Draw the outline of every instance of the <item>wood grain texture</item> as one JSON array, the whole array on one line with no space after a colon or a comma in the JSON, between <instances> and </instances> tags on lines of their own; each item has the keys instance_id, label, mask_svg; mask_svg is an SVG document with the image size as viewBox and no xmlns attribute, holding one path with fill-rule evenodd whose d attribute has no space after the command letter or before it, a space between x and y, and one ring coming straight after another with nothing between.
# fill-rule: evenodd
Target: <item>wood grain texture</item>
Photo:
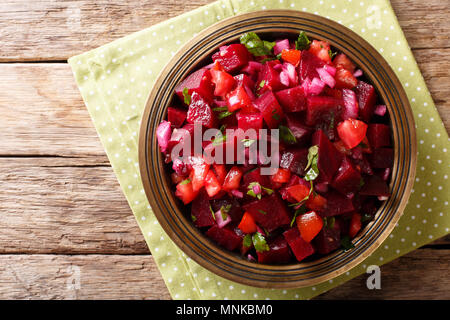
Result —
<instances>
[{"instance_id":1,"label":"wood grain texture","mask_svg":"<svg viewBox=\"0 0 450 320\"><path fill-rule=\"evenodd\" d=\"M0 255L0 298L5 299L170 299L170 296L152 257L148 255L46 255Z\"/></svg>"},{"instance_id":2,"label":"wood grain texture","mask_svg":"<svg viewBox=\"0 0 450 320\"><path fill-rule=\"evenodd\" d=\"M191 1L173 0L154 1L150 0L112 1L108 0L84 1L45 0L41 1L13 0L5 0L0 7L0 45L2 49L0 53L0 61L10 61L65 60L69 57L102 45L136 31L141 30L157 23L212 2L211 0L195 0ZM448 38L450 27L448 21L450 10L447 2L442 0L414 1L391 0L393 8L412 48L436 48L449 47Z\"/></svg>"}]
</instances>

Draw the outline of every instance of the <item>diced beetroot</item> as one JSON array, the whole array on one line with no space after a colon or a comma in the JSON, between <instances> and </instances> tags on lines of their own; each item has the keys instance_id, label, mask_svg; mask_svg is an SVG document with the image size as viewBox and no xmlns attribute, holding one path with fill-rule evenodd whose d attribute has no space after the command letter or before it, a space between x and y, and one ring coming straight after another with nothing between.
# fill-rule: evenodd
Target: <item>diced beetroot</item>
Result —
<instances>
[{"instance_id":1,"label":"diced beetroot","mask_svg":"<svg viewBox=\"0 0 450 320\"><path fill-rule=\"evenodd\" d=\"M355 119L359 118L358 117L358 113L359 109L358 104L356 97L356 95L354 91L349 89L343 89L342 91L342 95L344 106L344 110L342 113L342 120L346 120L350 118Z\"/></svg>"},{"instance_id":2,"label":"diced beetroot","mask_svg":"<svg viewBox=\"0 0 450 320\"><path fill-rule=\"evenodd\" d=\"M244 74L239 74L235 76L234 77L234 78L236 82L236 86L246 86L249 88L253 88L255 84L254 82L248 75Z\"/></svg>"},{"instance_id":3,"label":"diced beetroot","mask_svg":"<svg viewBox=\"0 0 450 320\"><path fill-rule=\"evenodd\" d=\"M262 69L263 65L261 63L254 61L249 61L246 67L244 67L241 71L247 74L253 81L257 81L259 74Z\"/></svg>"},{"instance_id":4,"label":"diced beetroot","mask_svg":"<svg viewBox=\"0 0 450 320\"><path fill-rule=\"evenodd\" d=\"M331 184L333 188L345 195L349 193L357 191L359 188L361 180L361 174L356 170L351 162L348 157L344 157L340 167L337 172Z\"/></svg>"},{"instance_id":5,"label":"diced beetroot","mask_svg":"<svg viewBox=\"0 0 450 320\"><path fill-rule=\"evenodd\" d=\"M367 132L367 137L369 141L371 147L376 148L384 147L388 147L391 146L391 140L390 127L387 125L383 124L379 124L373 123L375 124L369 124Z\"/></svg>"},{"instance_id":6,"label":"diced beetroot","mask_svg":"<svg viewBox=\"0 0 450 320\"><path fill-rule=\"evenodd\" d=\"M373 150L372 154L369 155L369 160L372 167L373 168L388 168L392 167L394 159L394 150L391 148L378 148Z\"/></svg>"},{"instance_id":7,"label":"diced beetroot","mask_svg":"<svg viewBox=\"0 0 450 320\"><path fill-rule=\"evenodd\" d=\"M314 249L312 245L304 240L300 235L297 226L284 232L283 235L289 245L297 260L300 261L314 253Z\"/></svg>"},{"instance_id":8,"label":"diced beetroot","mask_svg":"<svg viewBox=\"0 0 450 320\"><path fill-rule=\"evenodd\" d=\"M374 196L390 196L389 188L386 182L382 178L377 175L373 175L365 178L364 181L365 182L360 192L361 195Z\"/></svg>"},{"instance_id":9,"label":"diced beetroot","mask_svg":"<svg viewBox=\"0 0 450 320\"><path fill-rule=\"evenodd\" d=\"M211 76L209 70L205 68L196 71L191 74L184 80L175 88L175 92L183 103L184 103L183 89L187 87L189 95L192 95L193 92L196 92L209 102L212 102L213 98L213 93L214 89L213 85L211 81Z\"/></svg>"},{"instance_id":10,"label":"diced beetroot","mask_svg":"<svg viewBox=\"0 0 450 320\"><path fill-rule=\"evenodd\" d=\"M291 221L291 215L286 206L284 202L275 191L272 195L264 197L260 200L256 200L243 206L244 210L250 213L258 225L266 229L270 232L283 225L288 225Z\"/></svg>"},{"instance_id":11,"label":"diced beetroot","mask_svg":"<svg viewBox=\"0 0 450 320\"><path fill-rule=\"evenodd\" d=\"M204 99L197 92L193 92L191 96L191 101L187 115L187 121L192 124L197 121L201 122L202 125L208 128L212 128L215 126L216 122L215 116L209 103Z\"/></svg>"},{"instance_id":12,"label":"diced beetroot","mask_svg":"<svg viewBox=\"0 0 450 320\"><path fill-rule=\"evenodd\" d=\"M285 87L281 82L279 72L275 70L272 64L268 60L263 66L262 70L259 74L258 79L256 84L259 91L264 92L267 90L272 91L276 91L284 89Z\"/></svg>"},{"instance_id":13,"label":"diced beetroot","mask_svg":"<svg viewBox=\"0 0 450 320\"><path fill-rule=\"evenodd\" d=\"M194 216L193 221L195 226L200 227L212 226L215 222L213 215L210 209L209 197L205 190L202 189L192 203L191 212L191 216Z\"/></svg>"},{"instance_id":14,"label":"diced beetroot","mask_svg":"<svg viewBox=\"0 0 450 320\"><path fill-rule=\"evenodd\" d=\"M242 238L238 235L232 229L225 227L220 229L217 225L213 225L205 234L214 241L223 247L231 251L232 251L241 246L242 242Z\"/></svg>"},{"instance_id":15,"label":"diced beetroot","mask_svg":"<svg viewBox=\"0 0 450 320\"><path fill-rule=\"evenodd\" d=\"M175 107L168 107L168 120L172 125L173 127L177 128L181 127L186 119L187 115L187 111L184 109L179 108Z\"/></svg>"},{"instance_id":16,"label":"diced beetroot","mask_svg":"<svg viewBox=\"0 0 450 320\"><path fill-rule=\"evenodd\" d=\"M213 62L219 62L226 72L233 72L243 67L248 64L249 58L249 53L247 49L244 45L240 44L233 44L226 46L222 46L219 51L212 55Z\"/></svg>"},{"instance_id":17,"label":"diced beetroot","mask_svg":"<svg viewBox=\"0 0 450 320\"><path fill-rule=\"evenodd\" d=\"M309 142L313 132L313 129L303 124L299 117L295 116L296 115L288 114L290 115L286 115L286 122L287 126L290 130L294 137L296 138L297 144L301 145L305 145Z\"/></svg>"},{"instance_id":18,"label":"diced beetroot","mask_svg":"<svg viewBox=\"0 0 450 320\"><path fill-rule=\"evenodd\" d=\"M343 100L332 97L322 96L311 96L307 98L307 104L306 108L307 112L306 117L306 125L314 125L320 118L326 121L338 115L340 111L340 107L343 106Z\"/></svg>"},{"instance_id":19,"label":"diced beetroot","mask_svg":"<svg viewBox=\"0 0 450 320\"><path fill-rule=\"evenodd\" d=\"M334 223L333 228L324 227L315 238L313 241L314 246L320 254L327 254L335 250L340 247L340 227L339 223Z\"/></svg>"},{"instance_id":20,"label":"diced beetroot","mask_svg":"<svg viewBox=\"0 0 450 320\"><path fill-rule=\"evenodd\" d=\"M319 76L316 70L318 68L319 68L323 67L325 63L320 59L313 54L306 50L302 50L301 57L299 65L299 75L302 82L307 78L312 79L316 77L318 78Z\"/></svg>"},{"instance_id":21,"label":"diced beetroot","mask_svg":"<svg viewBox=\"0 0 450 320\"><path fill-rule=\"evenodd\" d=\"M326 135L322 130L319 130L314 133L313 138L313 145L317 145L319 149L318 154L318 163L319 175L323 182L330 182L334 176L340 165L342 160L342 155L334 146L330 141Z\"/></svg>"},{"instance_id":22,"label":"diced beetroot","mask_svg":"<svg viewBox=\"0 0 450 320\"><path fill-rule=\"evenodd\" d=\"M259 183L262 186L267 188L270 187L270 181L268 176L266 175L261 175L260 167L256 169L251 171L244 174L242 182L241 189L245 194L249 190L248 187L250 183L255 182Z\"/></svg>"},{"instance_id":23,"label":"diced beetroot","mask_svg":"<svg viewBox=\"0 0 450 320\"><path fill-rule=\"evenodd\" d=\"M344 213L354 211L354 207L352 201L346 197L340 194L335 191L332 191L325 195L325 197L327 200L327 208L319 214L324 217L331 216L340 215Z\"/></svg>"},{"instance_id":24,"label":"diced beetroot","mask_svg":"<svg viewBox=\"0 0 450 320\"><path fill-rule=\"evenodd\" d=\"M308 149L304 149L292 148L294 149L289 149L282 152L280 159L280 167L289 170L293 173L302 176L305 174L305 168L308 162L307 157L308 153Z\"/></svg>"},{"instance_id":25,"label":"diced beetroot","mask_svg":"<svg viewBox=\"0 0 450 320\"><path fill-rule=\"evenodd\" d=\"M361 119L368 123L374 111L376 101L377 97L375 90L373 86L367 83L359 80L355 90L358 101L360 112L359 112Z\"/></svg>"},{"instance_id":26,"label":"diced beetroot","mask_svg":"<svg viewBox=\"0 0 450 320\"><path fill-rule=\"evenodd\" d=\"M241 220L243 213L242 209L238 201L234 198L232 198L227 195L226 195L219 199L213 199L210 201L212 210L215 212L219 210L223 207L229 208L228 214L230 217L232 221L237 223Z\"/></svg>"},{"instance_id":27,"label":"diced beetroot","mask_svg":"<svg viewBox=\"0 0 450 320\"><path fill-rule=\"evenodd\" d=\"M273 240L267 242L270 249L269 251L257 252L258 260L259 263L277 264L286 263L290 261L291 255L289 247L287 242L283 236L279 236Z\"/></svg>"},{"instance_id":28,"label":"diced beetroot","mask_svg":"<svg viewBox=\"0 0 450 320\"><path fill-rule=\"evenodd\" d=\"M186 124L181 128L177 128L173 130L171 137L168 144L167 151L170 152L173 148L173 147L179 143L183 143L190 135L191 139L191 145L192 147L193 143L194 125L192 124ZM181 153L180 156L182 155Z\"/></svg>"},{"instance_id":29,"label":"diced beetroot","mask_svg":"<svg viewBox=\"0 0 450 320\"><path fill-rule=\"evenodd\" d=\"M279 123L283 119L284 115L283 111L278 102L275 96L271 91L267 91L254 101L255 107L261 112L264 119L269 128L277 128Z\"/></svg>"},{"instance_id":30,"label":"diced beetroot","mask_svg":"<svg viewBox=\"0 0 450 320\"><path fill-rule=\"evenodd\" d=\"M246 113L242 112L237 112L236 116L238 123L238 128L243 130L244 131L249 130L247 129L252 129L256 130L257 134L259 129L262 129L263 125L263 118L261 113L259 112Z\"/></svg>"},{"instance_id":31,"label":"diced beetroot","mask_svg":"<svg viewBox=\"0 0 450 320\"><path fill-rule=\"evenodd\" d=\"M302 86L297 86L295 87L286 89L279 91L275 93L277 99L279 103L283 108L284 112L297 112L302 111L306 109L306 103L305 94L304 90Z\"/></svg>"}]
</instances>

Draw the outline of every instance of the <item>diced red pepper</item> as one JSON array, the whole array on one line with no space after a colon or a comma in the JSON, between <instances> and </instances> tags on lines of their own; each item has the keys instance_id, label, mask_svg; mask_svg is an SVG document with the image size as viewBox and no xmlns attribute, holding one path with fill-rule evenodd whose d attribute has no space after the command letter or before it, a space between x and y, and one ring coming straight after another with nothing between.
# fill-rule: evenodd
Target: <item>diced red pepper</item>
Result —
<instances>
[{"instance_id":1,"label":"diced red pepper","mask_svg":"<svg viewBox=\"0 0 450 320\"><path fill-rule=\"evenodd\" d=\"M229 74L227 72L213 69L210 70L211 76L211 81L215 84L214 95L217 96L221 96L223 97L232 90L235 85L235 79Z\"/></svg>"},{"instance_id":2,"label":"diced red pepper","mask_svg":"<svg viewBox=\"0 0 450 320\"><path fill-rule=\"evenodd\" d=\"M191 157L192 169L190 176L191 182L192 180L192 187L194 191L198 191L199 190L204 186L206 177L208 173L209 167L209 166L203 158L199 157Z\"/></svg>"},{"instance_id":3,"label":"diced red pepper","mask_svg":"<svg viewBox=\"0 0 450 320\"><path fill-rule=\"evenodd\" d=\"M184 204L187 204L193 201L196 197L198 193L198 192L193 190L192 182L189 180L183 180L183 181L179 183L176 187L175 195L180 199L181 199Z\"/></svg>"},{"instance_id":4,"label":"diced red pepper","mask_svg":"<svg viewBox=\"0 0 450 320\"><path fill-rule=\"evenodd\" d=\"M309 51L323 61L327 63L331 61L330 54L329 55L330 47L329 43L325 41L313 40L310 45Z\"/></svg>"},{"instance_id":5,"label":"diced red pepper","mask_svg":"<svg viewBox=\"0 0 450 320\"><path fill-rule=\"evenodd\" d=\"M289 170L281 168L278 168L274 175L273 174L271 178L273 182L281 183L285 183L289 181L291 174L291 173Z\"/></svg>"},{"instance_id":6,"label":"diced red pepper","mask_svg":"<svg viewBox=\"0 0 450 320\"><path fill-rule=\"evenodd\" d=\"M296 220L299 231L301 236L305 241L310 242L321 230L323 226L323 220L315 211L311 211L297 217Z\"/></svg>"},{"instance_id":7,"label":"diced red pepper","mask_svg":"<svg viewBox=\"0 0 450 320\"><path fill-rule=\"evenodd\" d=\"M347 119L339 124L337 127L337 131L339 136L344 143L347 148L351 149L355 147L362 142L366 135L367 128L367 124L362 121L353 119Z\"/></svg>"},{"instance_id":8,"label":"diced red pepper","mask_svg":"<svg viewBox=\"0 0 450 320\"><path fill-rule=\"evenodd\" d=\"M206 176L205 181L205 189L209 196L209 197L213 197L220 192L221 188L220 184L216 176L212 170L210 170Z\"/></svg>"},{"instance_id":9,"label":"diced red pepper","mask_svg":"<svg viewBox=\"0 0 450 320\"><path fill-rule=\"evenodd\" d=\"M299 202L305 200L305 199L310 193L310 188L306 187L305 185L299 184L297 185L291 186L286 189L289 195L297 201Z\"/></svg>"},{"instance_id":10,"label":"diced red pepper","mask_svg":"<svg viewBox=\"0 0 450 320\"><path fill-rule=\"evenodd\" d=\"M249 234L253 233L257 231L257 226L251 214L247 212L245 212L239 225L238 226L239 229L243 232Z\"/></svg>"},{"instance_id":11,"label":"diced red pepper","mask_svg":"<svg viewBox=\"0 0 450 320\"><path fill-rule=\"evenodd\" d=\"M358 213L354 213L352 216L349 229L349 234L350 238L354 238L361 228L361 215Z\"/></svg>"},{"instance_id":12,"label":"diced red pepper","mask_svg":"<svg viewBox=\"0 0 450 320\"><path fill-rule=\"evenodd\" d=\"M305 206L311 210L312 210L320 212L325 210L327 206L327 199L322 196L321 195L312 193L309 198L306 202Z\"/></svg>"},{"instance_id":13,"label":"diced red pepper","mask_svg":"<svg viewBox=\"0 0 450 320\"><path fill-rule=\"evenodd\" d=\"M290 49L284 49L281 54L281 59L289 63L290 63L296 67L297 67L300 61L301 56L301 52L300 50Z\"/></svg>"},{"instance_id":14,"label":"diced red pepper","mask_svg":"<svg viewBox=\"0 0 450 320\"><path fill-rule=\"evenodd\" d=\"M223 190L228 191L234 190L239 188L241 178L242 178L243 173L239 167L235 166L233 166L228 173L223 184Z\"/></svg>"}]
</instances>

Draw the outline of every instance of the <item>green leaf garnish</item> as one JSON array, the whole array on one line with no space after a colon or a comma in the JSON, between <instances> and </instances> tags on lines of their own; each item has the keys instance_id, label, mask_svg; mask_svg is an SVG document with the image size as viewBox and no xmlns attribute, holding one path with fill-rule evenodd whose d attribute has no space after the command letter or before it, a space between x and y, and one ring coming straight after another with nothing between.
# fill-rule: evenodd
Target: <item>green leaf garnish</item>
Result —
<instances>
[{"instance_id":1,"label":"green leaf garnish","mask_svg":"<svg viewBox=\"0 0 450 320\"><path fill-rule=\"evenodd\" d=\"M308 157L307 155L308 162L306 167L305 170L309 168L310 168L307 172L305 176L305 180L310 181L315 180L319 174L318 165L317 167L318 157L318 146L313 146L309 148L308 153Z\"/></svg>"},{"instance_id":2,"label":"green leaf garnish","mask_svg":"<svg viewBox=\"0 0 450 320\"><path fill-rule=\"evenodd\" d=\"M231 115L235 113L234 112L226 111L219 113L217 116L218 119L222 119Z\"/></svg>"},{"instance_id":3,"label":"green leaf garnish","mask_svg":"<svg viewBox=\"0 0 450 320\"><path fill-rule=\"evenodd\" d=\"M267 212L261 209L258 209L258 213L259 212L265 215L267 214Z\"/></svg>"},{"instance_id":4,"label":"green leaf garnish","mask_svg":"<svg viewBox=\"0 0 450 320\"><path fill-rule=\"evenodd\" d=\"M229 212L231 209L232 205L230 203L229 205L223 206L220 208L221 212L225 213L229 213Z\"/></svg>"},{"instance_id":5,"label":"green leaf garnish","mask_svg":"<svg viewBox=\"0 0 450 320\"><path fill-rule=\"evenodd\" d=\"M265 80L262 80L259 84L259 88L263 88L265 84Z\"/></svg>"},{"instance_id":6,"label":"green leaf garnish","mask_svg":"<svg viewBox=\"0 0 450 320\"><path fill-rule=\"evenodd\" d=\"M191 218L194 223L197 219L194 215L191 214Z\"/></svg>"},{"instance_id":7,"label":"green leaf garnish","mask_svg":"<svg viewBox=\"0 0 450 320\"><path fill-rule=\"evenodd\" d=\"M214 220L216 220L214 211L213 210L210 204L209 207L211 213Z\"/></svg>"},{"instance_id":8,"label":"green leaf garnish","mask_svg":"<svg viewBox=\"0 0 450 320\"><path fill-rule=\"evenodd\" d=\"M308 49L311 42L304 31L301 31L299 34L298 38L295 42L295 46L297 50L303 50Z\"/></svg>"},{"instance_id":9,"label":"green leaf garnish","mask_svg":"<svg viewBox=\"0 0 450 320\"><path fill-rule=\"evenodd\" d=\"M272 112L272 118L276 120L277 121L281 120L280 119L280 117L276 110L274 109Z\"/></svg>"},{"instance_id":10,"label":"green leaf garnish","mask_svg":"<svg viewBox=\"0 0 450 320\"><path fill-rule=\"evenodd\" d=\"M228 214L224 212L221 210L221 216L224 222L228 217Z\"/></svg>"},{"instance_id":11,"label":"green leaf garnish","mask_svg":"<svg viewBox=\"0 0 450 320\"><path fill-rule=\"evenodd\" d=\"M251 246L253 242L252 241L252 236L250 234L246 234L243 239L243 245L248 248L249 247Z\"/></svg>"},{"instance_id":12,"label":"green leaf garnish","mask_svg":"<svg viewBox=\"0 0 450 320\"><path fill-rule=\"evenodd\" d=\"M345 236L341 238L341 244L345 252L355 247L351 240L350 240L349 236Z\"/></svg>"},{"instance_id":13,"label":"green leaf garnish","mask_svg":"<svg viewBox=\"0 0 450 320\"><path fill-rule=\"evenodd\" d=\"M361 222L364 223L372 220L373 218L373 216L367 213L363 213L365 214L362 214L361 218Z\"/></svg>"},{"instance_id":14,"label":"green leaf garnish","mask_svg":"<svg viewBox=\"0 0 450 320\"><path fill-rule=\"evenodd\" d=\"M219 129L220 133L221 131L222 133L223 134L226 128L226 124L222 124L220 128Z\"/></svg>"},{"instance_id":15,"label":"green leaf garnish","mask_svg":"<svg viewBox=\"0 0 450 320\"><path fill-rule=\"evenodd\" d=\"M254 235L253 233L252 240L253 244L257 252L260 252L269 251L270 249L267 243L266 242L265 238L261 233L257 232Z\"/></svg>"},{"instance_id":16,"label":"green leaf garnish","mask_svg":"<svg viewBox=\"0 0 450 320\"><path fill-rule=\"evenodd\" d=\"M323 220L323 228L333 229L334 227L335 221L335 217L324 217Z\"/></svg>"},{"instance_id":17,"label":"green leaf garnish","mask_svg":"<svg viewBox=\"0 0 450 320\"><path fill-rule=\"evenodd\" d=\"M291 207L296 207L303 204L306 201L310 198L310 196L313 192L313 184L311 180L310 183L311 185L310 190L308 194L305 198L300 201L296 203L289 204L288 206Z\"/></svg>"},{"instance_id":18,"label":"green leaf garnish","mask_svg":"<svg viewBox=\"0 0 450 320\"><path fill-rule=\"evenodd\" d=\"M301 215L302 214L306 213L306 211L307 211L305 206L301 206L300 208L295 211L294 215L292 221L291 219L290 227L292 227L296 220L297 216Z\"/></svg>"},{"instance_id":19,"label":"green leaf garnish","mask_svg":"<svg viewBox=\"0 0 450 320\"><path fill-rule=\"evenodd\" d=\"M240 37L240 43L244 45L248 50L249 52L255 56L259 56L272 55L272 50L275 45L275 42L270 42L261 40L257 34L253 32L249 32L244 34Z\"/></svg>"},{"instance_id":20,"label":"green leaf garnish","mask_svg":"<svg viewBox=\"0 0 450 320\"><path fill-rule=\"evenodd\" d=\"M334 56L337 55L337 52L332 52L331 48L328 52L330 58L333 59Z\"/></svg>"},{"instance_id":21,"label":"green leaf garnish","mask_svg":"<svg viewBox=\"0 0 450 320\"><path fill-rule=\"evenodd\" d=\"M222 144L220 143L226 142L227 138L227 136L222 134L221 134L217 136L212 143L214 147L215 146Z\"/></svg>"},{"instance_id":22,"label":"green leaf garnish","mask_svg":"<svg viewBox=\"0 0 450 320\"><path fill-rule=\"evenodd\" d=\"M227 111L228 109L228 107L226 106L222 107L216 107L212 109L213 111L220 112Z\"/></svg>"},{"instance_id":23,"label":"green leaf garnish","mask_svg":"<svg viewBox=\"0 0 450 320\"><path fill-rule=\"evenodd\" d=\"M184 99L184 103L188 105L190 104L191 100L191 94L190 96L188 88L185 87L182 92Z\"/></svg>"},{"instance_id":24,"label":"green leaf garnish","mask_svg":"<svg viewBox=\"0 0 450 320\"><path fill-rule=\"evenodd\" d=\"M185 185L191 182L192 181L188 178L184 180L179 183L181 185Z\"/></svg>"},{"instance_id":25,"label":"green leaf garnish","mask_svg":"<svg viewBox=\"0 0 450 320\"><path fill-rule=\"evenodd\" d=\"M283 125L280 125L279 128L280 132L280 136L283 141L289 144L293 144L297 143L296 139L291 130L287 127Z\"/></svg>"},{"instance_id":26,"label":"green leaf garnish","mask_svg":"<svg viewBox=\"0 0 450 320\"><path fill-rule=\"evenodd\" d=\"M359 188L362 188L364 186L365 182L363 178L361 177L359 185Z\"/></svg>"},{"instance_id":27,"label":"green leaf garnish","mask_svg":"<svg viewBox=\"0 0 450 320\"><path fill-rule=\"evenodd\" d=\"M243 139L241 140L243 143L244 147L249 147L255 142L257 141L253 139Z\"/></svg>"}]
</instances>

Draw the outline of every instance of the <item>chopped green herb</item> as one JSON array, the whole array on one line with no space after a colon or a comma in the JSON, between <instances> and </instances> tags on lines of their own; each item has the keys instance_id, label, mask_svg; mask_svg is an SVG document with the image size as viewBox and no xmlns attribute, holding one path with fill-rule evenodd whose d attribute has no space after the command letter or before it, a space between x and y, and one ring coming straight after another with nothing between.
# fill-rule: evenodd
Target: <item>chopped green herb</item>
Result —
<instances>
[{"instance_id":1,"label":"chopped green herb","mask_svg":"<svg viewBox=\"0 0 450 320\"><path fill-rule=\"evenodd\" d=\"M273 192L273 190L262 186L260 187L269 195L271 195Z\"/></svg>"},{"instance_id":2,"label":"chopped green herb","mask_svg":"<svg viewBox=\"0 0 450 320\"><path fill-rule=\"evenodd\" d=\"M185 185L191 182L192 181L188 178L189 179L186 179L180 182L179 184L181 185Z\"/></svg>"},{"instance_id":3,"label":"chopped green herb","mask_svg":"<svg viewBox=\"0 0 450 320\"><path fill-rule=\"evenodd\" d=\"M366 213L364 213L361 218L361 222L364 223L372 220L373 218L374 217L370 214Z\"/></svg>"},{"instance_id":4,"label":"chopped green herb","mask_svg":"<svg viewBox=\"0 0 450 320\"><path fill-rule=\"evenodd\" d=\"M335 218L333 217L324 217L323 220L323 228L333 229L334 227L335 222Z\"/></svg>"},{"instance_id":5,"label":"chopped green herb","mask_svg":"<svg viewBox=\"0 0 450 320\"><path fill-rule=\"evenodd\" d=\"M219 129L220 133L221 131L222 133L223 134L226 128L226 124L222 124L220 128Z\"/></svg>"},{"instance_id":6,"label":"chopped green herb","mask_svg":"<svg viewBox=\"0 0 450 320\"><path fill-rule=\"evenodd\" d=\"M197 219L194 215L191 214L191 218L194 223Z\"/></svg>"},{"instance_id":7,"label":"chopped green herb","mask_svg":"<svg viewBox=\"0 0 450 320\"><path fill-rule=\"evenodd\" d=\"M301 215L302 214L306 213L306 211L307 211L305 206L301 206L300 208L295 211L294 215L292 221L291 219L290 227L292 227L296 220L297 216Z\"/></svg>"},{"instance_id":8,"label":"chopped green herb","mask_svg":"<svg viewBox=\"0 0 450 320\"><path fill-rule=\"evenodd\" d=\"M210 204L209 207L211 213L214 220L216 220L214 211L213 210Z\"/></svg>"},{"instance_id":9,"label":"chopped green herb","mask_svg":"<svg viewBox=\"0 0 450 320\"><path fill-rule=\"evenodd\" d=\"M308 194L305 198L298 202L297 203L293 203L288 205L290 207L296 207L303 204L304 202L308 200L310 196L313 192L313 184L311 180L310 182L311 186L310 190Z\"/></svg>"},{"instance_id":10,"label":"chopped green herb","mask_svg":"<svg viewBox=\"0 0 450 320\"><path fill-rule=\"evenodd\" d=\"M253 233L252 240L253 244L257 252L260 252L269 251L270 249L267 243L266 242L265 238L261 233L257 232L254 235Z\"/></svg>"},{"instance_id":11,"label":"chopped green herb","mask_svg":"<svg viewBox=\"0 0 450 320\"><path fill-rule=\"evenodd\" d=\"M276 110L274 109L272 112L272 118L277 121L281 120L280 119L280 117Z\"/></svg>"},{"instance_id":12,"label":"chopped green herb","mask_svg":"<svg viewBox=\"0 0 450 320\"><path fill-rule=\"evenodd\" d=\"M265 80L263 80L259 83L259 87L262 88L263 88L265 84Z\"/></svg>"},{"instance_id":13,"label":"chopped green herb","mask_svg":"<svg viewBox=\"0 0 450 320\"><path fill-rule=\"evenodd\" d=\"M220 208L221 212L225 213L229 213L229 212L231 209L232 205L231 204L227 204L229 205L223 206Z\"/></svg>"},{"instance_id":14,"label":"chopped green herb","mask_svg":"<svg viewBox=\"0 0 450 320\"><path fill-rule=\"evenodd\" d=\"M355 247L354 246L354 245L350 239L347 235L341 238L341 244L345 252L346 251L347 251Z\"/></svg>"},{"instance_id":15,"label":"chopped green herb","mask_svg":"<svg viewBox=\"0 0 450 320\"><path fill-rule=\"evenodd\" d=\"M249 147L255 142L257 141L253 139L243 139L241 140L243 143L244 147Z\"/></svg>"},{"instance_id":16,"label":"chopped green herb","mask_svg":"<svg viewBox=\"0 0 450 320\"><path fill-rule=\"evenodd\" d=\"M295 42L295 46L297 50L303 50L308 49L311 42L304 31L301 31L298 38Z\"/></svg>"},{"instance_id":17,"label":"chopped green herb","mask_svg":"<svg viewBox=\"0 0 450 320\"><path fill-rule=\"evenodd\" d=\"M309 148L308 153L308 157L307 155L308 162L306 167L305 170L309 168L310 168L307 172L305 176L305 180L310 181L315 180L319 174L318 165L317 167L318 157L318 146L313 146Z\"/></svg>"},{"instance_id":18,"label":"chopped green herb","mask_svg":"<svg viewBox=\"0 0 450 320\"><path fill-rule=\"evenodd\" d=\"M224 221L228 218L228 214L225 212L221 210L221 216L223 221Z\"/></svg>"},{"instance_id":19,"label":"chopped green herb","mask_svg":"<svg viewBox=\"0 0 450 320\"><path fill-rule=\"evenodd\" d=\"M227 136L222 134L221 134L217 136L212 143L214 147L215 146L222 144L220 143L226 142L227 138Z\"/></svg>"},{"instance_id":20,"label":"chopped green herb","mask_svg":"<svg viewBox=\"0 0 450 320\"><path fill-rule=\"evenodd\" d=\"M334 129L335 123L335 116L333 111L331 114L331 118L329 127L330 129Z\"/></svg>"},{"instance_id":21,"label":"chopped green herb","mask_svg":"<svg viewBox=\"0 0 450 320\"><path fill-rule=\"evenodd\" d=\"M190 104L191 100L191 94L190 96L188 88L185 87L182 92L184 99L184 103L188 105Z\"/></svg>"},{"instance_id":22,"label":"chopped green herb","mask_svg":"<svg viewBox=\"0 0 450 320\"><path fill-rule=\"evenodd\" d=\"M270 42L261 40L257 34L253 32L249 32L244 34L240 37L240 43L244 45L248 50L249 52L255 56L259 56L272 55L272 50L275 45L275 42Z\"/></svg>"},{"instance_id":23,"label":"chopped green herb","mask_svg":"<svg viewBox=\"0 0 450 320\"><path fill-rule=\"evenodd\" d=\"M267 214L267 212L261 209L258 209L258 213L259 212L265 215Z\"/></svg>"},{"instance_id":24,"label":"chopped green herb","mask_svg":"<svg viewBox=\"0 0 450 320\"><path fill-rule=\"evenodd\" d=\"M243 239L243 245L248 248L249 247L251 246L253 242L252 241L252 236L250 234L246 234Z\"/></svg>"},{"instance_id":25,"label":"chopped green herb","mask_svg":"<svg viewBox=\"0 0 450 320\"><path fill-rule=\"evenodd\" d=\"M282 54L281 53L277 55L276 58L277 60L281 60Z\"/></svg>"},{"instance_id":26,"label":"chopped green herb","mask_svg":"<svg viewBox=\"0 0 450 320\"><path fill-rule=\"evenodd\" d=\"M362 142L361 142L357 145L359 146L364 149L370 148L369 147L366 143Z\"/></svg>"},{"instance_id":27,"label":"chopped green herb","mask_svg":"<svg viewBox=\"0 0 450 320\"><path fill-rule=\"evenodd\" d=\"M222 107L217 107L213 108L213 111L219 112L228 111L228 107L226 106Z\"/></svg>"},{"instance_id":28,"label":"chopped green herb","mask_svg":"<svg viewBox=\"0 0 450 320\"><path fill-rule=\"evenodd\" d=\"M297 143L296 139L291 130L287 127L283 125L280 125L279 127L280 135L281 139L285 142L289 144L293 144Z\"/></svg>"},{"instance_id":29,"label":"chopped green herb","mask_svg":"<svg viewBox=\"0 0 450 320\"><path fill-rule=\"evenodd\" d=\"M331 48L328 52L330 58L333 59L334 56L337 55L337 52L332 52Z\"/></svg>"},{"instance_id":30,"label":"chopped green herb","mask_svg":"<svg viewBox=\"0 0 450 320\"><path fill-rule=\"evenodd\" d=\"M218 119L222 119L227 117L233 114L234 114L234 112L226 111L219 113L217 116Z\"/></svg>"}]
</instances>

